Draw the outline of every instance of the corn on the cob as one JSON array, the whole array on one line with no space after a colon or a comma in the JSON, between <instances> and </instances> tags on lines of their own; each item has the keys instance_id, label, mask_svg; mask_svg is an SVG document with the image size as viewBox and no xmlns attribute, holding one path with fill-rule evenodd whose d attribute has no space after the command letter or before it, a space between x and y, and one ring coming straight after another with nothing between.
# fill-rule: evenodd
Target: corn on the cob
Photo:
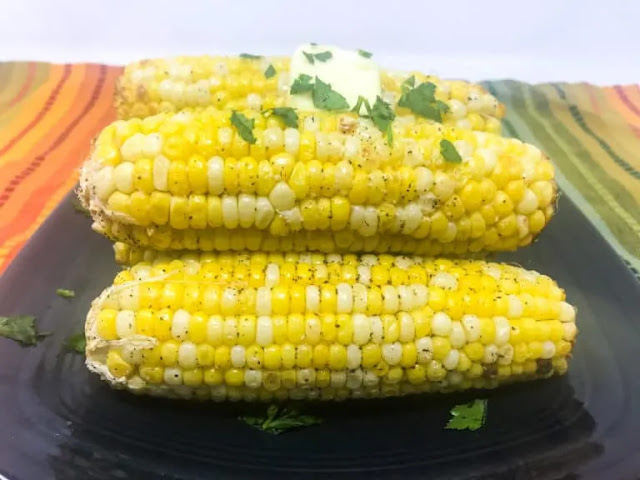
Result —
<instances>
[{"instance_id":1,"label":"corn on the cob","mask_svg":"<svg viewBox=\"0 0 640 480\"><path fill-rule=\"evenodd\" d=\"M253 114L255 143L249 145L230 123L230 113L211 108L196 112L184 112L116 122L102 131L81 174L80 197L93 214L95 228L114 240L161 250L293 250L403 252L430 255L484 251L512 250L530 243L553 216L556 194L553 165L536 147L492 134L455 129L412 116L400 117L393 123L394 139L392 148L370 121L348 113L300 113L299 128L284 128L279 119ZM442 156L440 141L451 140L462 157L461 163L449 163Z\"/></svg>"},{"instance_id":2,"label":"corn on the cob","mask_svg":"<svg viewBox=\"0 0 640 480\"><path fill-rule=\"evenodd\" d=\"M577 331L574 308L565 301L565 293L547 276L513 266L474 261L429 260L419 257L323 254L201 254L185 254L181 259L159 258L152 263L141 263L119 273L114 282L93 304L86 322L87 366L116 387L159 396L222 400L333 399L403 395L416 392L442 392L472 388L488 388L519 380L529 380L564 373Z\"/></svg>"},{"instance_id":3,"label":"corn on the cob","mask_svg":"<svg viewBox=\"0 0 640 480\"><path fill-rule=\"evenodd\" d=\"M119 118L126 119L137 117L141 118L159 113L176 112L184 108L196 108L210 106L235 110L252 109L258 111L286 105L290 85L288 57L264 57L252 60L238 57L202 56L144 60L128 65L118 81L116 91L116 105ZM443 122L457 127L496 133L500 132L500 120L504 115L504 106L479 85L457 80L443 80L435 76L414 72L402 72L382 71L381 76L384 100L395 105L401 94L402 83L413 74L417 83L428 81L436 84L436 97L449 106L449 112L443 116ZM265 72L270 64L275 68L275 75L266 79Z\"/></svg>"}]
</instances>

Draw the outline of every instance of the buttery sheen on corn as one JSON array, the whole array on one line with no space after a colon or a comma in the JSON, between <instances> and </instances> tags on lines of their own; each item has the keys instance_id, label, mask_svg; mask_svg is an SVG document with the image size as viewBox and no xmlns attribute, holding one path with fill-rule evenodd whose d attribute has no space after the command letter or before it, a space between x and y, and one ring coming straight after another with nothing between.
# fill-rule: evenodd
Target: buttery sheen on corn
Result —
<instances>
[{"instance_id":1,"label":"buttery sheen on corn","mask_svg":"<svg viewBox=\"0 0 640 480\"><path fill-rule=\"evenodd\" d=\"M576 334L575 309L565 301L565 293L549 277L513 266L474 261L428 260L418 256L254 253L188 254L178 258L162 253L119 273L111 287L94 301L86 322L87 366L117 388L159 396L223 400L331 399L392 396L423 392L443 392L475 388L490 388L515 381L544 378L565 372Z\"/></svg>"},{"instance_id":2,"label":"buttery sheen on corn","mask_svg":"<svg viewBox=\"0 0 640 480\"><path fill-rule=\"evenodd\" d=\"M255 144L246 142L231 123L229 111L209 108L194 112L187 111L113 123L101 132L81 174L80 196L93 215L95 229L115 241L158 250L232 250L352 252L398 252L430 255L512 250L529 244L553 216L557 191L553 165L539 149L515 139L446 126L411 115L397 117L393 124L393 143L390 148L384 135L368 120L349 113L299 112L299 128L285 128L280 119L245 110L244 114L254 121ZM452 142L463 161L459 163L446 162L441 151L441 140Z\"/></svg>"},{"instance_id":3,"label":"buttery sheen on corn","mask_svg":"<svg viewBox=\"0 0 640 480\"><path fill-rule=\"evenodd\" d=\"M211 106L227 109L260 111L276 107L286 107L291 82L288 57L267 57L253 58L210 56L190 57L184 56L175 58L144 60L127 65L116 86L116 105L119 118L126 119L178 111L185 108L197 108ZM416 72L381 71L383 100L395 106L402 93L402 84L413 75L416 85L425 82L431 82L436 86L435 97L449 106L449 111L443 115L443 122L456 127L496 133L500 132L500 118L504 117L505 107L481 86L462 81L446 80ZM276 72L272 75L264 73L271 67Z\"/></svg>"}]
</instances>

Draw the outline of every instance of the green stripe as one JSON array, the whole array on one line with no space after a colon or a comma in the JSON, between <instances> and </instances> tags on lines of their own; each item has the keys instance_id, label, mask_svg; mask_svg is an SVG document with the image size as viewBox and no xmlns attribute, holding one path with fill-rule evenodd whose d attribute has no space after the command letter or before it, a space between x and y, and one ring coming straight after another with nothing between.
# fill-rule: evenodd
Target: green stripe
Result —
<instances>
[{"instance_id":1,"label":"green stripe","mask_svg":"<svg viewBox=\"0 0 640 480\"><path fill-rule=\"evenodd\" d=\"M496 84L497 88L505 91L502 100L509 104L509 117L515 120L517 116L522 116L522 122L531 132L531 136L539 141L551 155L555 162L570 178L571 183L576 186L590 205L596 210L599 217L608 223L608 227L620 240L623 244L623 248L627 249L637 256L640 252L637 235L621 221L610 223L617 215L592 187L590 183L572 163L566 157L575 153L573 158L579 159L593 171L604 186L611 192L620 192L618 199L626 211L636 213L637 207L629 207L629 203L636 204L633 200L621 186L607 176L584 148L580 142L569 133L561 122L555 118L549 108L545 97L534 87L530 87L510 81ZM535 108L528 108L523 101L530 95ZM559 139L570 148L560 147ZM526 88L528 96L521 90ZM581 206L578 198L573 199ZM536 109L541 113L536 114Z\"/></svg>"},{"instance_id":2,"label":"green stripe","mask_svg":"<svg viewBox=\"0 0 640 480\"><path fill-rule=\"evenodd\" d=\"M601 147L614 161L618 165L626 172L636 179L640 179L640 171L636 170L632 165L625 161L622 157L615 153L608 143L607 143L590 129L576 105L569 103L566 94L560 85L553 83L551 85L557 92L562 100L563 100L567 103L570 112L575 121L581 129L596 141Z\"/></svg>"}]
</instances>

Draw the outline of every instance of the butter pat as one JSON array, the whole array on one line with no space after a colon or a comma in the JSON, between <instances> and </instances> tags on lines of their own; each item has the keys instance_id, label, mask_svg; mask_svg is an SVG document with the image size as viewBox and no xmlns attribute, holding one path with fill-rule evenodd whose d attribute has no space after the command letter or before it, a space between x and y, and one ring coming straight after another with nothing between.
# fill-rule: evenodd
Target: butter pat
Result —
<instances>
[{"instance_id":1,"label":"butter pat","mask_svg":"<svg viewBox=\"0 0 640 480\"><path fill-rule=\"evenodd\" d=\"M291 83L302 74L308 75L313 78L317 77L324 82L330 84L332 89L342 95L352 109L361 95L373 105L377 96L381 94L381 86L380 71L376 63L353 50L345 50L331 45L314 45L306 44L297 48L291 58L290 67ZM305 111L314 111L319 109L314 107L310 92L301 94L290 95L289 105L294 108ZM305 54L314 55L330 51L332 57L325 61L315 59L312 64Z\"/></svg>"}]
</instances>

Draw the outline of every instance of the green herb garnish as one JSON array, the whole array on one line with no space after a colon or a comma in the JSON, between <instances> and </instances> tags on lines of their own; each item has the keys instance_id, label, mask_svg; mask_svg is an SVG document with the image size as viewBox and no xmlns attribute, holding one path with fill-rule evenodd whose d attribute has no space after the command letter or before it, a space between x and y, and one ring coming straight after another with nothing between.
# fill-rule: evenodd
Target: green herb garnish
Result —
<instances>
[{"instance_id":1,"label":"green herb garnish","mask_svg":"<svg viewBox=\"0 0 640 480\"><path fill-rule=\"evenodd\" d=\"M374 104L369 113L371 119L375 126L382 132L386 134L389 146L392 146L393 140L393 135L392 124L395 117L395 113L389 104L384 101L380 96L377 96Z\"/></svg>"},{"instance_id":2,"label":"green herb garnish","mask_svg":"<svg viewBox=\"0 0 640 480\"><path fill-rule=\"evenodd\" d=\"M306 58L309 63L314 64L315 62L314 55L310 53L302 51L303 54Z\"/></svg>"},{"instance_id":3,"label":"green herb garnish","mask_svg":"<svg viewBox=\"0 0 640 480\"><path fill-rule=\"evenodd\" d=\"M321 62L325 62L332 58L332 53L329 51L324 51L326 52L322 52L315 54L314 55L315 59Z\"/></svg>"},{"instance_id":4,"label":"green herb garnish","mask_svg":"<svg viewBox=\"0 0 640 480\"><path fill-rule=\"evenodd\" d=\"M303 51L302 53L309 62L309 63L314 64L316 60L321 62L325 62L332 58L332 54L330 51L326 51L314 54Z\"/></svg>"},{"instance_id":5,"label":"green herb garnish","mask_svg":"<svg viewBox=\"0 0 640 480\"><path fill-rule=\"evenodd\" d=\"M358 49L358 51L359 55L365 58L371 58L372 54L372 53L362 49Z\"/></svg>"},{"instance_id":6,"label":"green herb garnish","mask_svg":"<svg viewBox=\"0 0 640 480\"><path fill-rule=\"evenodd\" d=\"M272 64L270 64L265 71L264 74L267 79L271 78L276 75L276 71Z\"/></svg>"},{"instance_id":7,"label":"green herb garnish","mask_svg":"<svg viewBox=\"0 0 640 480\"><path fill-rule=\"evenodd\" d=\"M393 136L392 123L395 118L395 113L389 104L384 101L380 96L377 96L373 107L371 107L367 99L359 95L356 105L351 110L362 117L371 119L375 126L386 135L389 146L392 146L393 142ZM361 115L360 110L364 104L367 113Z\"/></svg>"},{"instance_id":8,"label":"green herb garnish","mask_svg":"<svg viewBox=\"0 0 640 480\"><path fill-rule=\"evenodd\" d=\"M253 135L253 131L255 120L247 117L241 113L236 112L238 111L233 111L230 118L231 122L235 127L240 136L246 141L251 144L255 144L256 140L255 136Z\"/></svg>"},{"instance_id":9,"label":"green herb garnish","mask_svg":"<svg viewBox=\"0 0 640 480\"><path fill-rule=\"evenodd\" d=\"M415 87L415 77L416 76L412 75L403 82L401 87L402 91L403 94L407 92L411 89Z\"/></svg>"},{"instance_id":10,"label":"green herb garnish","mask_svg":"<svg viewBox=\"0 0 640 480\"><path fill-rule=\"evenodd\" d=\"M255 55L246 53L242 53L238 56L241 58L252 60L262 59L261 58L263 57L260 55Z\"/></svg>"},{"instance_id":11,"label":"green herb garnish","mask_svg":"<svg viewBox=\"0 0 640 480\"><path fill-rule=\"evenodd\" d=\"M484 423L486 418L487 400L485 399L477 399L467 404L457 405L450 410L451 416L445 428L451 430L469 430L474 431L479 429Z\"/></svg>"},{"instance_id":12,"label":"green herb garnish","mask_svg":"<svg viewBox=\"0 0 640 480\"><path fill-rule=\"evenodd\" d=\"M453 143L443 138L440 142L440 150L442 155L447 162L454 163L462 163L462 158L455 147Z\"/></svg>"},{"instance_id":13,"label":"green herb garnish","mask_svg":"<svg viewBox=\"0 0 640 480\"><path fill-rule=\"evenodd\" d=\"M312 82L311 83L312 77L305 74L300 74L294 81L290 89L290 94L298 94L302 93L311 92L314 86Z\"/></svg>"},{"instance_id":14,"label":"green herb garnish","mask_svg":"<svg viewBox=\"0 0 640 480\"><path fill-rule=\"evenodd\" d=\"M265 417L242 416L237 418L240 420L253 427L268 433L276 435L286 431L290 430L322 423L322 419L309 415L300 415L297 411L279 407L275 405L271 405L267 410Z\"/></svg>"},{"instance_id":15,"label":"green herb garnish","mask_svg":"<svg viewBox=\"0 0 640 480\"><path fill-rule=\"evenodd\" d=\"M75 292L72 290L60 288L56 289L56 294L64 298L72 298L75 296Z\"/></svg>"},{"instance_id":16,"label":"green herb garnish","mask_svg":"<svg viewBox=\"0 0 640 480\"><path fill-rule=\"evenodd\" d=\"M17 315L13 316L0 316L0 335L18 342L25 346L35 346L40 338L50 335L50 333L40 333L36 331L35 320L36 320L34 316L26 315Z\"/></svg>"},{"instance_id":17,"label":"green herb garnish","mask_svg":"<svg viewBox=\"0 0 640 480\"><path fill-rule=\"evenodd\" d=\"M86 339L84 333L79 333L70 336L65 343L66 348L72 351L79 353L85 353L86 345Z\"/></svg>"},{"instance_id":18,"label":"green herb garnish","mask_svg":"<svg viewBox=\"0 0 640 480\"><path fill-rule=\"evenodd\" d=\"M347 110L349 106L345 98L340 94L331 88L331 85L324 82L316 76L312 94L313 103L316 108L332 111Z\"/></svg>"},{"instance_id":19,"label":"green herb garnish","mask_svg":"<svg viewBox=\"0 0 640 480\"><path fill-rule=\"evenodd\" d=\"M294 128L298 128L298 116L294 108L286 107L277 107L262 112L267 116L272 114L278 116L284 123L287 127Z\"/></svg>"},{"instance_id":20,"label":"green herb garnish","mask_svg":"<svg viewBox=\"0 0 640 480\"><path fill-rule=\"evenodd\" d=\"M442 106L443 102L438 103L435 97L436 85L430 82L424 82L416 87L409 89L403 93L398 102L398 106L407 108L416 114L429 119L441 122Z\"/></svg>"}]
</instances>

